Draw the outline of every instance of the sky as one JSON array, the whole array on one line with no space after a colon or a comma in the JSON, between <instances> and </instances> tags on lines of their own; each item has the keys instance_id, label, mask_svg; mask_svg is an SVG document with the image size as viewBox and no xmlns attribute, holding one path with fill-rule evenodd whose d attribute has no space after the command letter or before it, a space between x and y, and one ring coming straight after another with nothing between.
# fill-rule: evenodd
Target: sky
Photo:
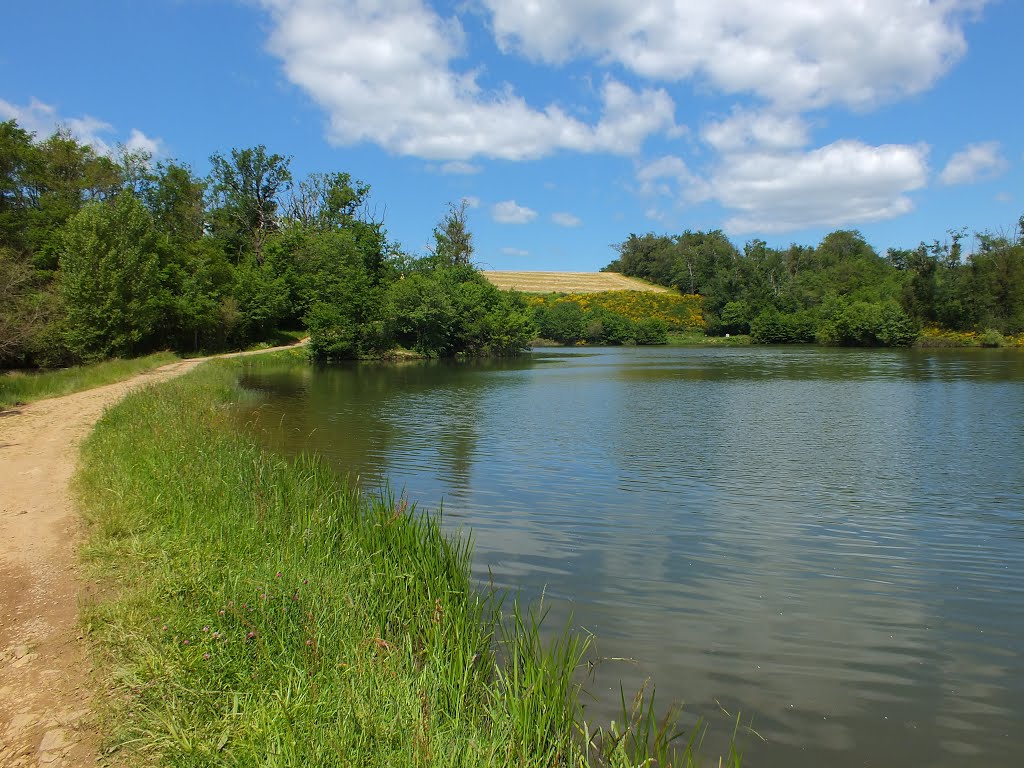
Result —
<instances>
[{"instance_id":1,"label":"sky","mask_svg":"<svg viewBox=\"0 0 1024 768\"><path fill-rule=\"evenodd\" d=\"M60 124L104 153L123 145L187 163L201 176L209 172L209 155L260 144L292 159L292 174L344 171L371 185L371 211L408 253L424 254L448 205L466 201L477 263L487 269L591 271L607 265L629 233L722 229L737 246L758 238L773 246L812 245L834 229L858 229L878 251L946 239L949 229L1010 233L1024 210L1024 106L1018 77L1024 8L1018 0L304 0L40 0L5 3L0 22L0 120L12 119L44 139Z\"/></svg>"}]
</instances>

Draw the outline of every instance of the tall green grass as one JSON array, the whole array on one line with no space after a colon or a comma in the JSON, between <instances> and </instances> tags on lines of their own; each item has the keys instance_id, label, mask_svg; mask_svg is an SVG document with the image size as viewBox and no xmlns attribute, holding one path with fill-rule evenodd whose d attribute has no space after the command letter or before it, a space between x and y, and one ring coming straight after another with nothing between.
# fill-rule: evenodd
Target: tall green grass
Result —
<instances>
[{"instance_id":1,"label":"tall green grass","mask_svg":"<svg viewBox=\"0 0 1024 768\"><path fill-rule=\"evenodd\" d=\"M169 352L162 352L135 359L114 359L94 364L39 372L14 371L0 374L0 410L37 400L65 395L117 382L177 360L177 356Z\"/></svg>"},{"instance_id":2,"label":"tall green grass","mask_svg":"<svg viewBox=\"0 0 1024 768\"><path fill-rule=\"evenodd\" d=\"M176 766L477 766L692 765L696 759L683 738L679 754L671 753L672 722L654 723L652 705L635 707L616 728L598 729L582 723L577 672L587 650L588 638L568 631L548 640L539 632L540 615L470 583L471 540L444 535L436 517L418 513L405 498L364 498L313 458L290 461L263 452L233 427L225 406L243 395L235 384L238 362L209 363L186 377L130 397L108 412L84 447L79 489L91 528L84 555L112 597L85 608L84 620L111 678L108 748L126 750L130 761Z\"/></svg>"}]
</instances>

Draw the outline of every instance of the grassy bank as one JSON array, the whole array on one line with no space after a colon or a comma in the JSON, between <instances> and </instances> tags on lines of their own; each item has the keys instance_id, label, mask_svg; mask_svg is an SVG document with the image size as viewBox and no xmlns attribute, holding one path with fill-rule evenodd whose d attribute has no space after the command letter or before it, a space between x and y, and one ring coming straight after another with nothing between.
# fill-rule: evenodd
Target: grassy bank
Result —
<instances>
[{"instance_id":1,"label":"grassy bank","mask_svg":"<svg viewBox=\"0 0 1024 768\"><path fill-rule=\"evenodd\" d=\"M61 396L117 382L177 360L177 356L169 352L161 352L139 358L131 359L115 359L93 364L40 372L28 372L14 371L0 374L0 409L51 397Z\"/></svg>"},{"instance_id":2,"label":"grassy bank","mask_svg":"<svg viewBox=\"0 0 1024 768\"><path fill-rule=\"evenodd\" d=\"M232 425L225 406L246 395L234 385L237 362L209 363L183 379L131 396L107 414L85 445L79 490L91 528L84 555L111 598L86 608L84 621L112 685L108 749L122 749L129 764L267 766L531 766L638 765L693 765L683 736L680 755L668 757L671 720L661 725L643 702L629 707L621 724L606 731L582 725L576 672L586 653L587 638L570 633L542 643L535 614L471 587L469 539L447 539L434 518L419 514L403 499L373 500L361 497L313 458L291 462L261 451Z\"/></svg>"}]
</instances>

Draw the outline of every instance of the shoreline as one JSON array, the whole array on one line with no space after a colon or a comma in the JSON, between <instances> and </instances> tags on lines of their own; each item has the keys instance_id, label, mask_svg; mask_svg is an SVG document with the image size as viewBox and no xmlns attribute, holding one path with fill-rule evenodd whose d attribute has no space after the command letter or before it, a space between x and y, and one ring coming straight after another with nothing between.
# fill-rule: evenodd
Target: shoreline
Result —
<instances>
[{"instance_id":1,"label":"shoreline","mask_svg":"<svg viewBox=\"0 0 1024 768\"><path fill-rule=\"evenodd\" d=\"M291 461L265 452L230 422L224 409L243 394L234 368L213 366L140 397L128 398L107 414L85 446L81 493L92 528L86 547L92 573L118 597L88 608L105 666L122 670L114 701L115 746L135 743L145 759L191 755L209 762L259 766L268 753L288 756L282 764L447 765L454 754L466 765L632 765L669 748L653 731L627 749L592 723L584 744L574 674L584 657L588 638L568 631L542 642L538 614L472 588L467 539L445 537L433 516L417 513L405 498L376 500L358 495L313 457ZM638 727L654 728L657 719L643 707L632 713ZM740 764L735 753L725 765Z\"/></svg>"}]
</instances>

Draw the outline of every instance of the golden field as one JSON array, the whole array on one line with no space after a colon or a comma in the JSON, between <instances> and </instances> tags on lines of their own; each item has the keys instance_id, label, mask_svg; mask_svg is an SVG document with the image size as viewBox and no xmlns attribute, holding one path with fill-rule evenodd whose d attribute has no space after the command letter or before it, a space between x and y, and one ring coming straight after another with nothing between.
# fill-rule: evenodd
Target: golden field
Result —
<instances>
[{"instance_id":1,"label":"golden field","mask_svg":"<svg viewBox=\"0 0 1024 768\"><path fill-rule=\"evenodd\" d=\"M609 291L638 291L656 293L674 293L666 288L650 284L641 280L610 272L542 272L520 271L485 271L481 274L499 289L508 290L515 290L525 293L593 293Z\"/></svg>"}]
</instances>

